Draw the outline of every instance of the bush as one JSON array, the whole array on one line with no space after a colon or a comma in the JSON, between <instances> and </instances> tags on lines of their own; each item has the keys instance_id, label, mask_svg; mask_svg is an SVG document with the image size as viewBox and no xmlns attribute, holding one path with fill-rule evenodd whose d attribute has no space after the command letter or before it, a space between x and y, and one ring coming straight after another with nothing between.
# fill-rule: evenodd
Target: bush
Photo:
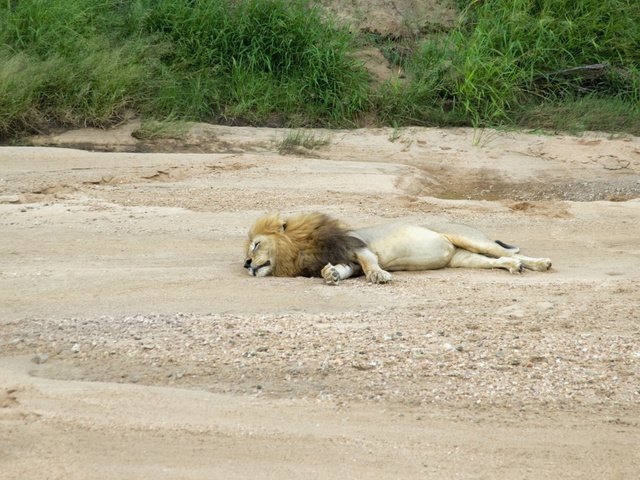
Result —
<instances>
[{"instance_id":1,"label":"bush","mask_svg":"<svg viewBox=\"0 0 640 480\"><path fill-rule=\"evenodd\" d=\"M365 116L371 123L401 125L523 125L532 127L613 129L640 133L640 2L633 0L459 0L463 11L458 25L449 32L435 33L411 50L407 39L401 40L402 54L394 54L392 40L384 39L386 47L408 76L373 88L365 70L355 58L353 36L320 15L303 0L14 0L0 3L0 139L57 126L109 126L135 114L150 120L206 121L239 124L286 126L354 126Z\"/></svg>"},{"instance_id":2,"label":"bush","mask_svg":"<svg viewBox=\"0 0 640 480\"><path fill-rule=\"evenodd\" d=\"M309 9L301 1L249 0L240 2L218 1L201 2L166 0L154 3L153 13L146 18L145 29L150 34L156 34L172 45L172 52L163 59L167 66L165 83L183 85L187 94L184 102L167 103L168 95L161 95L162 111L181 116L199 110L200 105L210 105L219 116L243 119L252 123L264 121L272 115L284 116L292 121L296 118L305 118L312 122L322 120L339 124L350 121L357 114L367 108L368 89L366 72L351 56L351 39L346 31L322 20L315 9Z\"/></svg>"},{"instance_id":3,"label":"bush","mask_svg":"<svg viewBox=\"0 0 640 480\"><path fill-rule=\"evenodd\" d=\"M105 126L121 120L129 110L134 109L146 98L144 43L134 40L116 42L113 30L113 18L103 2L75 0L34 0L29 2L17 1L11 9L5 4L0 7L0 84L0 137L13 135L23 131L32 132L51 125L78 126Z\"/></svg>"},{"instance_id":4,"label":"bush","mask_svg":"<svg viewBox=\"0 0 640 480\"><path fill-rule=\"evenodd\" d=\"M560 102L566 106L571 99L579 100L586 97L611 98L618 102L625 102L636 109L640 98L640 3L635 0L487 0L469 2L458 26L444 38L428 39L417 52L406 67L413 80L404 89L406 96L422 98L418 108L440 106L454 118L466 117L473 125L494 125L511 122L513 113L521 112L523 104L537 105L547 102ZM600 68L581 68L600 63ZM420 112L412 112L413 117L420 117Z\"/></svg>"},{"instance_id":5,"label":"bush","mask_svg":"<svg viewBox=\"0 0 640 480\"><path fill-rule=\"evenodd\" d=\"M0 138L25 130L36 130L45 124L72 126L87 125L103 126L117 122L131 112L157 118L178 118L186 120L266 123L276 118L279 124L311 124L350 125L360 113L368 109L368 76L362 66L353 59L350 34L321 19L316 10L307 8L302 1L266 0L159 0L116 1L86 0L33 0L0 3L0 74Z\"/></svg>"}]
</instances>

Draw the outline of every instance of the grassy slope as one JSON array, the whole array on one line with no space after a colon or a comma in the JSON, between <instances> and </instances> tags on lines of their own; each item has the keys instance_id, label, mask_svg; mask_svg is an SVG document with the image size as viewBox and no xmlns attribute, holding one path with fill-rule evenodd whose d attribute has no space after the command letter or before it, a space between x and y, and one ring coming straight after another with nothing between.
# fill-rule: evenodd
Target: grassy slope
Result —
<instances>
[{"instance_id":1,"label":"grassy slope","mask_svg":"<svg viewBox=\"0 0 640 480\"><path fill-rule=\"evenodd\" d=\"M261 125L300 125L355 126L364 118L373 123L400 125L512 125L568 130L594 129L640 133L640 3L635 0L508 0L460 1L465 11L457 28L413 44L399 61L407 73L407 79L374 86L353 54L356 42L370 41L369 36L356 39L345 30L330 23L299 1L263 0L136 0L132 1L76 0L9 1L0 3L0 139L57 126L108 126L134 115L157 120L190 120ZM564 70L598 63L608 65L596 71Z\"/></svg>"},{"instance_id":2,"label":"grassy slope","mask_svg":"<svg viewBox=\"0 0 640 480\"><path fill-rule=\"evenodd\" d=\"M486 0L482 2L460 2L468 4L459 25L445 36L430 39L422 43L416 53L405 65L413 80L407 84L389 89L396 100L385 105L390 108L389 118L405 118L410 122L428 121L434 114L417 106L428 105L441 107L447 121L487 125L517 124L543 128L622 130L639 133L640 69L640 3L633 0ZM594 70L566 70L600 63L607 66Z\"/></svg>"}]
</instances>

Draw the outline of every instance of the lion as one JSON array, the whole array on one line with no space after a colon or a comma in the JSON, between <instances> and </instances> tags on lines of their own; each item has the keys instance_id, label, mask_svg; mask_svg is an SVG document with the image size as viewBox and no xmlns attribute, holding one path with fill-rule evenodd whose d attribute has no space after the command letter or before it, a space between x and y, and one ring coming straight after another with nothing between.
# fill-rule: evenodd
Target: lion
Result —
<instances>
[{"instance_id":1,"label":"lion","mask_svg":"<svg viewBox=\"0 0 640 480\"><path fill-rule=\"evenodd\" d=\"M449 223L436 223L425 226L402 223L393 223L351 230L336 219L319 212L294 215L286 220L278 214L270 214L258 219L250 229L246 247L247 254L244 264L250 275L257 277L273 276L284 277L322 277L327 284L334 285L352 276L364 275L368 283L383 284L391 281L391 271L417 271L439 269L447 267L490 269L496 268L505 269L512 273L520 273L525 269L537 271L547 271L551 266L551 259L529 257L519 254L519 248L499 241L493 241L477 229L465 225Z\"/></svg>"}]
</instances>

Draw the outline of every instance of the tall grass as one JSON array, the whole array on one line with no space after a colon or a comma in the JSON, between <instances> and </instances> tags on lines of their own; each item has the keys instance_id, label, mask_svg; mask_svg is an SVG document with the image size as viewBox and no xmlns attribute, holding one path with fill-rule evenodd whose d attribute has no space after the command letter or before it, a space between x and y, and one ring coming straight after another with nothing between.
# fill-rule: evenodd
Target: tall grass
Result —
<instances>
[{"instance_id":1,"label":"tall grass","mask_svg":"<svg viewBox=\"0 0 640 480\"><path fill-rule=\"evenodd\" d=\"M147 74L144 58L145 43L137 39L118 41L114 20L121 18L114 15L107 2L80 0L31 0L1 4L0 9L0 138L24 131L37 131L52 124L75 126L81 125L102 126L115 123L125 117L129 109L135 109L148 94L145 78Z\"/></svg>"},{"instance_id":2,"label":"tall grass","mask_svg":"<svg viewBox=\"0 0 640 480\"><path fill-rule=\"evenodd\" d=\"M458 0L462 11L459 24L449 32L434 34L412 48L408 39L400 40L398 56L388 38L383 43L408 77L375 87L354 54L355 40L367 43L367 35L359 38L328 20L306 0L0 0L0 139L57 126L109 126L136 114L146 120L199 121L281 126L354 126L364 118L375 124L407 125L512 125L564 129L595 128L640 132L640 2L633 0ZM600 70L579 68L602 63Z\"/></svg>"},{"instance_id":3,"label":"tall grass","mask_svg":"<svg viewBox=\"0 0 640 480\"><path fill-rule=\"evenodd\" d=\"M562 104L565 109L572 100L584 105L585 98L602 99L609 98L626 110L637 111L640 98L640 4L635 0L485 0L461 2L467 4L458 26L445 37L428 40L421 46L406 67L413 80L399 91L407 99L398 98L388 115L423 121L434 117L429 108L454 121L461 119L481 126L512 123L515 117L522 119L522 111L530 107L536 109L541 105ZM600 70L579 69L592 64L604 64ZM593 106L603 104L594 100Z\"/></svg>"},{"instance_id":4,"label":"tall grass","mask_svg":"<svg viewBox=\"0 0 640 480\"><path fill-rule=\"evenodd\" d=\"M267 0L136 0L132 1L76 0L32 0L0 3L0 138L25 130L32 131L48 125L105 125L115 123L131 113L160 118L257 124L271 122L287 125L347 125L369 107L368 74L351 54L353 46L348 32L322 19L316 9L310 9L301 1Z\"/></svg>"},{"instance_id":5,"label":"tall grass","mask_svg":"<svg viewBox=\"0 0 640 480\"><path fill-rule=\"evenodd\" d=\"M198 2L166 0L157 2L144 23L144 30L173 45L164 60L169 67L165 70L157 107L164 113L174 115L201 115L202 105L211 105L221 119L239 119L253 123L268 120L272 114L302 123L319 121L340 124L368 107L367 73L351 56L352 42L347 32L321 19L317 9L308 9L302 1L251 0L238 2L222 1ZM165 89L173 89L176 83L192 94L182 102L167 102L171 97Z\"/></svg>"},{"instance_id":6,"label":"tall grass","mask_svg":"<svg viewBox=\"0 0 640 480\"><path fill-rule=\"evenodd\" d=\"M298 130L290 130L277 144L277 149L279 153L283 155L293 153L297 153L316 149L320 147L328 145L330 141L329 137L325 135L318 135L312 131Z\"/></svg>"}]
</instances>

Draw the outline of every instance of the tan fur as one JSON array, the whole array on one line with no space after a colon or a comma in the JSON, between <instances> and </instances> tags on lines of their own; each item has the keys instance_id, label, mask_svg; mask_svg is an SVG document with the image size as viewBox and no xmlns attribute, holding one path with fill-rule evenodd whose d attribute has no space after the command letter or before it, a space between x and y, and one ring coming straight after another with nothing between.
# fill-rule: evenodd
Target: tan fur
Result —
<instances>
[{"instance_id":1,"label":"tan fur","mask_svg":"<svg viewBox=\"0 0 640 480\"><path fill-rule=\"evenodd\" d=\"M532 258L519 254L519 249L491 240L481 232L469 226L452 224L433 224L428 227L401 223L381 225L350 231L340 222L322 213L315 212L293 216L285 221L277 214L268 215L257 220L250 230L246 245L247 257L244 265L252 276L322 276L328 284L334 284L353 275L364 274L368 281L374 283L385 283L392 279L389 271L416 270L428 270L449 267L480 268L502 268L518 274L525 268L544 272L550 268L552 262L547 258Z\"/></svg>"}]
</instances>

